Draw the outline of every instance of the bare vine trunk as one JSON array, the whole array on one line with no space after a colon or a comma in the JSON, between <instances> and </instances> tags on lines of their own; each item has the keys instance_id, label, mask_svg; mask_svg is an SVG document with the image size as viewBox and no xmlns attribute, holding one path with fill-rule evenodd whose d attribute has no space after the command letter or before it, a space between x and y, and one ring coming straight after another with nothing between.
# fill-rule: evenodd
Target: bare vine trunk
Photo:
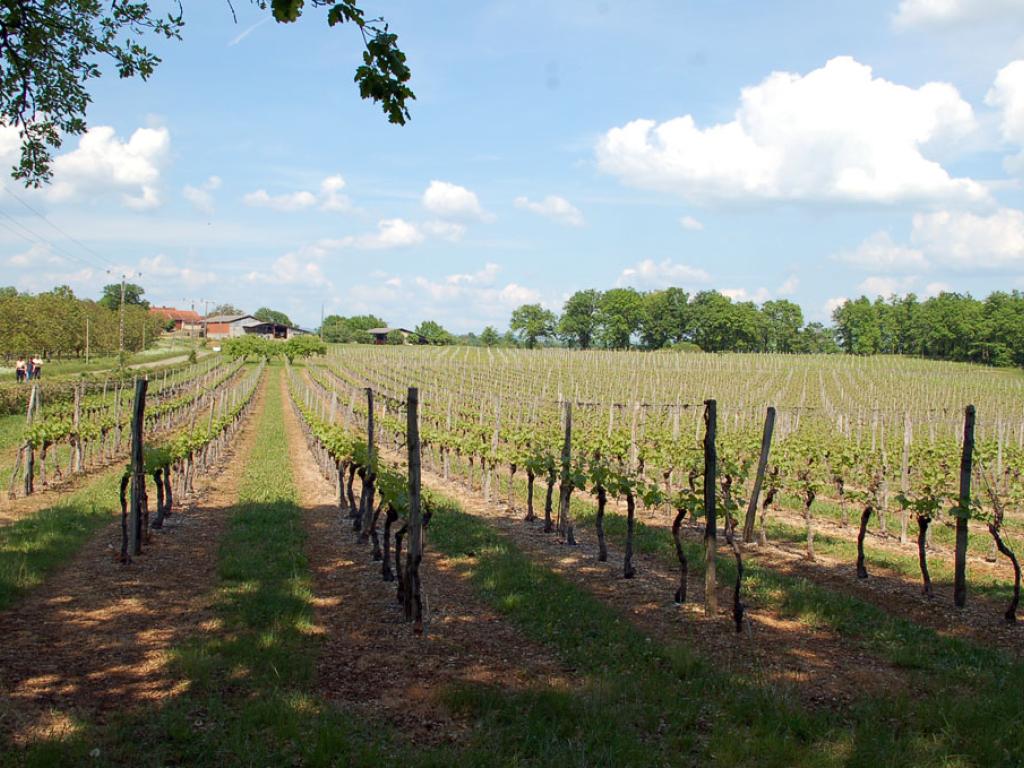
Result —
<instances>
[{"instance_id":1,"label":"bare vine trunk","mask_svg":"<svg viewBox=\"0 0 1024 768\"><path fill-rule=\"evenodd\" d=\"M928 516L919 516L917 518L919 532L917 539L919 565L922 577L922 593L928 597L933 597L932 587L927 562L927 554L926 549L928 529L931 520Z\"/></svg>"},{"instance_id":2,"label":"bare vine trunk","mask_svg":"<svg viewBox=\"0 0 1024 768\"><path fill-rule=\"evenodd\" d=\"M390 564L391 530L393 523L398 520L398 514L389 504L385 516L383 536L383 546L382 577L383 581L388 582L394 581L395 577Z\"/></svg>"},{"instance_id":3,"label":"bare vine trunk","mask_svg":"<svg viewBox=\"0 0 1024 768\"><path fill-rule=\"evenodd\" d=\"M633 543L635 523L635 497L631 491L626 494L627 506L627 532L625 545L624 562L624 578L629 579L635 575L635 569L632 564L633 550Z\"/></svg>"},{"instance_id":4,"label":"bare vine trunk","mask_svg":"<svg viewBox=\"0 0 1024 768\"><path fill-rule=\"evenodd\" d=\"M687 594L688 562L682 542L681 531L681 526L685 518L686 512L686 508L678 508L672 526L672 533L675 545L676 553L680 566L680 581L679 586L675 594L675 603L680 605L685 603Z\"/></svg>"},{"instance_id":5,"label":"bare vine trunk","mask_svg":"<svg viewBox=\"0 0 1024 768\"><path fill-rule=\"evenodd\" d=\"M806 526L806 556L808 560L815 561L814 542L814 531L812 513L812 506L816 496L813 492L808 492L805 497L804 502L804 514Z\"/></svg>"},{"instance_id":6,"label":"bare vine trunk","mask_svg":"<svg viewBox=\"0 0 1024 768\"><path fill-rule=\"evenodd\" d=\"M543 529L545 533L550 533L554 531L554 523L552 517L553 507L552 509L553 492L555 480L555 476L549 473L547 479L544 511L545 513L545 524Z\"/></svg>"},{"instance_id":7,"label":"bare vine trunk","mask_svg":"<svg viewBox=\"0 0 1024 768\"><path fill-rule=\"evenodd\" d=\"M608 557L604 525L605 508L607 501L607 492L604 488L599 486L596 490L597 494L597 509L595 517L595 526L598 544L598 553L597 560L600 562L606 562Z\"/></svg>"},{"instance_id":8,"label":"bare vine trunk","mask_svg":"<svg viewBox=\"0 0 1024 768\"><path fill-rule=\"evenodd\" d=\"M524 519L527 522L531 522L536 519L533 502L534 492L535 474L531 471L527 469L527 513Z\"/></svg>"},{"instance_id":9,"label":"bare vine trunk","mask_svg":"<svg viewBox=\"0 0 1024 768\"><path fill-rule=\"evenodd\" d=\"M858 579L866 579L869 575L865 565L864 542L868 523L873 510L872 505L866 505L861 514L857 542L857 554L856 571Z\"/></svg>"}]
</instances>

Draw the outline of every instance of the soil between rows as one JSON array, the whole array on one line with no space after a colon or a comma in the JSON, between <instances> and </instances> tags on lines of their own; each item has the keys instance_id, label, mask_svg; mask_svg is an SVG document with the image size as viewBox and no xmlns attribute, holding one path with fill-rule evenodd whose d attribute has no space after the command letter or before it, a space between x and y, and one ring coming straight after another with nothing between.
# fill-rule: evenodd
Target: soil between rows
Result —
<instances>
[{"instance_id":1,"label":"soil between rows","mask_svg":"<svg viewBox=\"0 0 1024 768\"><path fill-rule=\"evenodd\" d=\"M369 543L359 540L346 516L339 512L336 490L319 474L293 409L286 406L285 416L293 473L300 495L307 538L306 552L314 578L316 622L324 641L317 667L317 685L324 698L372 717L383 714L416 741L435 743L461 739L471 726L446 709L441 694L453 684L470 683L519 690L534 686L564 688L573 684L573 674L559 665L549 650L531 640L474 595L472 586L455 571L454 563L427 547L421 567L430 620L423 637L414 634L395 598L395 584L382 582L379 562L371 562Z\"/></svg>"},{"instance_id":2,"label":"soil between rows","mask_svg":"<svg viewBox=\"0 0 1024 768\"><path fill-rule=\"evenodd\" d=\"M115 517L60 570L0 618L0 732L13 745L57 738L73 730L77 719L84 716L92 723L102 723L109 714L152 704L180 692L183 683L169 674L169 651L193 633L212 630L214 593L217 577L217 552L231 509L238 500L238 488L264 406L265 379L255 396L256 401L244 425L216 467L196 479L197 495L183 508L176 508L142 554L126 567L114 560L120 546L120 522Z\"/></svg>"}]
</instances>

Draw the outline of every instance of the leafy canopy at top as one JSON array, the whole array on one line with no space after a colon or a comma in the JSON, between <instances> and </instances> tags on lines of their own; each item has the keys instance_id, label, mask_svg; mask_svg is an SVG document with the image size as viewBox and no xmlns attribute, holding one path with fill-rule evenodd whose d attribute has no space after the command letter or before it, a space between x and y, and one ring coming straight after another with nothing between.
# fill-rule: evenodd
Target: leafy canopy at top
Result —
<instances>
[{"instance_id":1,"label":"leafy canopy at top","mask_svg":"<svg viewBox=\"0 0 1024 768\"><path fill-rule=\"evenodd\" d=\"M12 175L29 186L38 186L51 180L53 152L61 147L65 135L81 135L87 130L86 111L92 99L87 82L102 75L101 61L112 61L120 77L148 79L162 60L144 45L146 38L180 39L185 23L179 2L177 13L157 14L145 0L1 0L0 5L0 124L19 129L21 155ZM309 6L327 8L327 23L332 27L346 23L357 26L364 40L363 62L353 76L362 98L379 102L390 123L403 125L410 116L405 102L416 98L408 84L411 74L396 36L381 19L368 19L355 0L308 0ZM305 0L251 0L260 10L270 10L278 23L296 22L302 14Z\"/></svg>"}]
</instances>

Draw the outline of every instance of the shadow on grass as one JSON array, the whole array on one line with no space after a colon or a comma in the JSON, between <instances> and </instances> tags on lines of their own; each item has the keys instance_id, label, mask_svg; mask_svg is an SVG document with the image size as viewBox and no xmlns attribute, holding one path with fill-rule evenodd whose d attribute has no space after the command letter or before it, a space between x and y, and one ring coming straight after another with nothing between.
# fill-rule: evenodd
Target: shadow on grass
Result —
<instances>
[{"instance_id":1,"label":"shadow on grass","mask_svg":"<svg viewBox=\"0 0 1024 768\"><path fill-rule=\"evenodd\" d=\"M90 537L96 530L113 519L113 513L118 508L116 499L118 478L111 474L79 490L52 506L37 511L9 525L0 527L0 610L7 608L25 592L43 581L47 575L61 567Z\"/></svg>"}]
</instances>

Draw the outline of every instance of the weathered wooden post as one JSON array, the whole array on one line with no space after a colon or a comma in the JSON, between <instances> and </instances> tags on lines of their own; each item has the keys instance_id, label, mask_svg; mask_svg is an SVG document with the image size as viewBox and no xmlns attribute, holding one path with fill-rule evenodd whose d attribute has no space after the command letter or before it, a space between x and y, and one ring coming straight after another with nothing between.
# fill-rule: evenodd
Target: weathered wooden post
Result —
<instances>
[{"instance_id":1,"label":"weathered wooden post","mask_svg":"<svg viewBox=\"0 0 1024 768\"><path fill-rule=\"evenodd\" d=\"M148 382L144 377L135 381L135 395L131 427L131 479L130 502L131 517L130 526L130 550L132 555L139 555L142 549L143 529L143 507L145 496L145 484L143 438L145 404Z\"/></svg>"},{"instance_id":2,"label":"weathered wooden post","mask_svg":"<svg viewBox=\"0 0 1024 768\"><path fill-rule=\"evenodd\" d=\"M75 435L74 440L72 464L74 473L79 473L83 471L83 459L82 442L79 430L81 418L81 383L76 383L74 390L74 399L73 426Z\"/></svg>"},{"instance_id":3,"label":"weathered wooden post","mask_svg":"<svg viewBox=\"0 0 1024 768\"><path fill-rule=\"evenodd\" d=\"M407 554L404 598L405 618L414 622L414 631L418 634L423 633L422 595L419 571L423 548L420 476L420 444L418 418L418 387L409 387L407 398L408 491L408 527L409 541Z\"/></svg>"},{"instance_id":4,"label":"weathered wooden post","mask_svg":"<svg viewBox=\"0 0 1024 768\"><path fill-rule=\"evenodd\" d=\"M717 530L716 503L717 465L716 435L717 423L717 404L715 399L705 400L704 475L704 500L706 525L704 538L705 544L705 614L712 617L717 613L716 576Z\"/></svg>"},{"instance_id":5,"label":"weathered wooden post","mask_svg":"<svg viewBox=\"0 0 1024 768\"><path fill-rule=\"evenodd\" d=\"M576 545L570 510L570 499L572 490L571 479L571 446L572 424L572 405L570 401L565 401L563 405L565 410L564 423L564 439L561 457L561 463L558 516L558 529L566 545Z\"/></svg>"},{"instance_id":6,"label":"weathered wooden post","mask_svg":"<svg viewBox=\"0 0 1024 768\"><path fill-rule=\"evenodd\" d=\"M31 441L26 441L23 449L25 457L24 494L28 496L34 492L34 480L35 466L34 446ZM39 395L38 384L32 386L26 417L26 426L31 427L36 413Z\"/></svg>"},{"instance_id":7,"label":"weathered wooden post","mask_svg":"<svg viewBox=\"0 0 1024 768\"><path fill-rule=\"evenodd\" d=\"M366 387L365 391L367 398L368 415L367 426L367 461L368 465L365 469L361 499L361 519L359 529L363 538L368 540L372 523L375 482L374 459L375 447L374 394L372 388Z\"/></svg>"},{"instance_id":8,"label":"weathered wooden post","mask_svg":"<svg viewBox=\"0 0 1024 768\"><path fill-rule=\"evenodd\" d=\"M966 560L968 541L968 521L970 509L971 479L974 445L975 415L975 405L968 405L965 410L960 478L959 501L956 523L955 544L954 602L957 607L964 608L966 601Z\"/></svg>"},{"instance_id":9,"label":"weathered wooden post","mask_svg":"<svg viewBox=\"0 0 1024 768\"><path fill-rule=\"evenodd\" d=\"M754 538L754 529L759 498L768 462L776 415L776 409L770 406L767 410L764 425L759 459L756 472L755 481L746 512L743 531L743 543L751 543Z\"/></svg>"}]
</instances>

